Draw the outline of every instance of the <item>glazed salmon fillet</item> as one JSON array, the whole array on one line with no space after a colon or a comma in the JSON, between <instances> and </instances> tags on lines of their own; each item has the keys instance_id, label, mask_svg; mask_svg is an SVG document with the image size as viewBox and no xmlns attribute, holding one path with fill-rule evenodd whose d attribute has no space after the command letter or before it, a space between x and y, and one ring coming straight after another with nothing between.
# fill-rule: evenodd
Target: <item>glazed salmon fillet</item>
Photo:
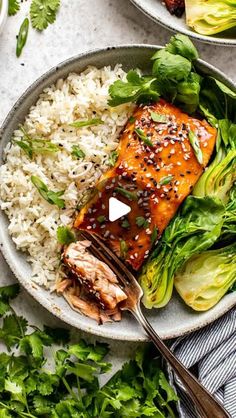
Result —
<instances>
[{"instance_id":1,"label":"glazed salmon fillet","mask_svg":"<svg viewBox=\"0 0 236 418\"><path fill-rule=\"evenodd\" d=\"M173 105L161 99L159 102L147 106L141 105L137 107L121 135L119 145L117 149L118 158L114 166L102 175L96 187L96 192L92 199L83 207L75 221L75 228L98 234L116 254L130 264L135 271L139 269L183 201L190 193L209 161L215 145L217 131L204 120L200 120L189 116ZM129 214L113 222L109 222L109 200L112 196L130 206L131 210ZM195 137L202 159L198 158L190 142L190 136Z\"/></svg>"}]
</instances>

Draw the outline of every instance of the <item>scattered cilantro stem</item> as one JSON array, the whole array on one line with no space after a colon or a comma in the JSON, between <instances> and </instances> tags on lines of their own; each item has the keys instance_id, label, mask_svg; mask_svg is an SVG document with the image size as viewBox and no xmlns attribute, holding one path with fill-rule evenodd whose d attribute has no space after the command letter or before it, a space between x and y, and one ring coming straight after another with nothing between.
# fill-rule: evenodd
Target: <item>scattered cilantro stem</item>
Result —
<instances>
[{"instance_id":1,"label":"scattered cilantro stem","mask_svg":"<svg viewBox=\"0 0 236 418\"><path fill-rule=\"evenodd\" d=\"M66 379L64 378L66 377L62 377L62 381L68 392L75 401L78 402L78 399L76 395L72 389L70 387Z\"/></svg>"},{"instance_id":2,"label":"scattered cilantro stem","mask_svg":"<svg viewBox=\"0 0 236 418\"><path fill-rule=\"evenodd\" d=\"M10 309L10 310L15 318L16 321L18 325L22 339L25 335L25 334L20 321L19 320L19 319L14 309L11 305L9 305Z\"/></svg>"}]
</instances>

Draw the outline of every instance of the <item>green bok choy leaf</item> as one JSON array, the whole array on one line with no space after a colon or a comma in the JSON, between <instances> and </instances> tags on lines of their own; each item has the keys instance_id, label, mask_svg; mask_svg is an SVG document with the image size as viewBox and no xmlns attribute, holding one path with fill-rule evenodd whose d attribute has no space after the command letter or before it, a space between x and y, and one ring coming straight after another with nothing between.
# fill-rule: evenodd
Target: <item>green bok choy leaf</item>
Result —
<instances>
[{"instance_id":1,"label":"green bok choy leaf","mask_svg":"<svg viewBox=\"0 0 236 418\"><path fill-rule=\"evenodd\" d=\"M193 254L201 252L212 246L220 235L223 223L223 219L225 208L222 202L217 198L206 197L202 198L189 196L186 200L177 216L173 219L165 231L160 244L156 249L147 263L144 267L139 279L144 292L144 297L143 302L147 308L157 307L158 308L165 306L169 301L172 294L174 277L175 272L182 266L184 262L190 258Z\"/></svg>"}]
</instances>

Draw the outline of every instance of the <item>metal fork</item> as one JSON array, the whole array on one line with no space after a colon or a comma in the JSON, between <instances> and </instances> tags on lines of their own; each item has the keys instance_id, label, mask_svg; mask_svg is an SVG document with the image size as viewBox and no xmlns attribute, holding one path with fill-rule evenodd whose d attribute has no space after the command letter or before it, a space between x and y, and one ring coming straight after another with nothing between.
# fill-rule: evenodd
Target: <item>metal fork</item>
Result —
<instances>
[{"instance_id":1,"label":"metal fork","mask_svg":"<svg viewBox=\"0 0 236 418\"><path fill-rule=\"evenodd\" d=\"M230 416L220 403L211 395L209 391L202 386L199 382L185 367L174 355L160 338L147 319L141 310L140 301L143 295L142 289L134 276L123 263L97 236L86 231L81 232L81 237L90 241L91 243L90 250L93 255L107 264L116 275L122 284L123 285L123 289L127 296L127 299L120 304L121 309L130 311L134 316L163 356L178 376L184 385L190 397L194 403L199 413L201 418L230 418Z\"/></svg>"}]
</instances>

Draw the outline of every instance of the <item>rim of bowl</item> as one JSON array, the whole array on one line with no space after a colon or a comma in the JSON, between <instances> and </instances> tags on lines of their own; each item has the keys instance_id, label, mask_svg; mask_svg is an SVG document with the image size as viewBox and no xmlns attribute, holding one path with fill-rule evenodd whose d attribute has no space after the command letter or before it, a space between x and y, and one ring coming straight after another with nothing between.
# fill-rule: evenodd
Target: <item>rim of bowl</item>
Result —
<instances>
[{"instance_id":1,"label":"rim of bowl","mask_svg":"<svg viewBox=\"0 0 236 418\"><path fill-rule=\"evenodd\" d=\"M229 38L220 38L216 36L210 36L198 34L199 33L192 31L186 24L186 28L180 28L174 23L172 26L168 21L164 21L161 17L153 15L151 11L150 10L145 8L142 3L142 0L130 0L140 11L152 20L157 23L161 25L162 27L166 28L172 32L177 33L175 32L180 32L201 42L212 45L220 45L229 47L233 47L236 46L236 37L235 39ZM171 18L171 13L170 16Z\"/></svg>"},{"instance_id":2,"label":"rim of bowl","mask_svg":"<svg viewBox=\"0 0 236 418\"><path fill-rule=\"evenodd\" d=\"M8 13L8 0L1 0L0 9L0 33L3 28L4 24L5 24Z\"/></svg>"},{"instance_id":3,"label":"rim of bowl","mask_svg":"<svg viewBox=\"0 0 236 418\"><path fill-rule=\"evenodd\" d=\"M72 63L86 57L89 58L111 50L134 49L132 48L141 49L162 49L164 46L149 44L121 44L117 45L93 49L76 55L61 62L54 66L44 73L33 82L18 99L12 107L4 120L0 129L0 139L5 131L16 110L24 101L31 92L60 68L66 67ZM73 327L68 316L56 311L47 300L43 302L38 296L37 289L38 285L32 286L19 276L16 266L8 252L7 247L3 244L1 247L1 251L12 272L20 283L33 298L52 314L58 318ZM162 339L170 339L179 337L204 327L220 317L231 309L236 303L236 298L233 298L226 306L222 307L220 313L209 310L209 317L206 319L203 318L199 323L188 328L183 327L180 332L173 332L169 335L165 335ZM144 334L140 333L139 336L128 337L127 335L112 335L110 337L97 327L92 329L82 326L79 329L76 325L76 328L101 337L116 340L143 342L148 341L148 337ZM226 76L224 73L205 61L198 59L197 61L201 66L206 68L224 81L236 91L236 85L231 78Z\"/></svg>"}]
</instances>

